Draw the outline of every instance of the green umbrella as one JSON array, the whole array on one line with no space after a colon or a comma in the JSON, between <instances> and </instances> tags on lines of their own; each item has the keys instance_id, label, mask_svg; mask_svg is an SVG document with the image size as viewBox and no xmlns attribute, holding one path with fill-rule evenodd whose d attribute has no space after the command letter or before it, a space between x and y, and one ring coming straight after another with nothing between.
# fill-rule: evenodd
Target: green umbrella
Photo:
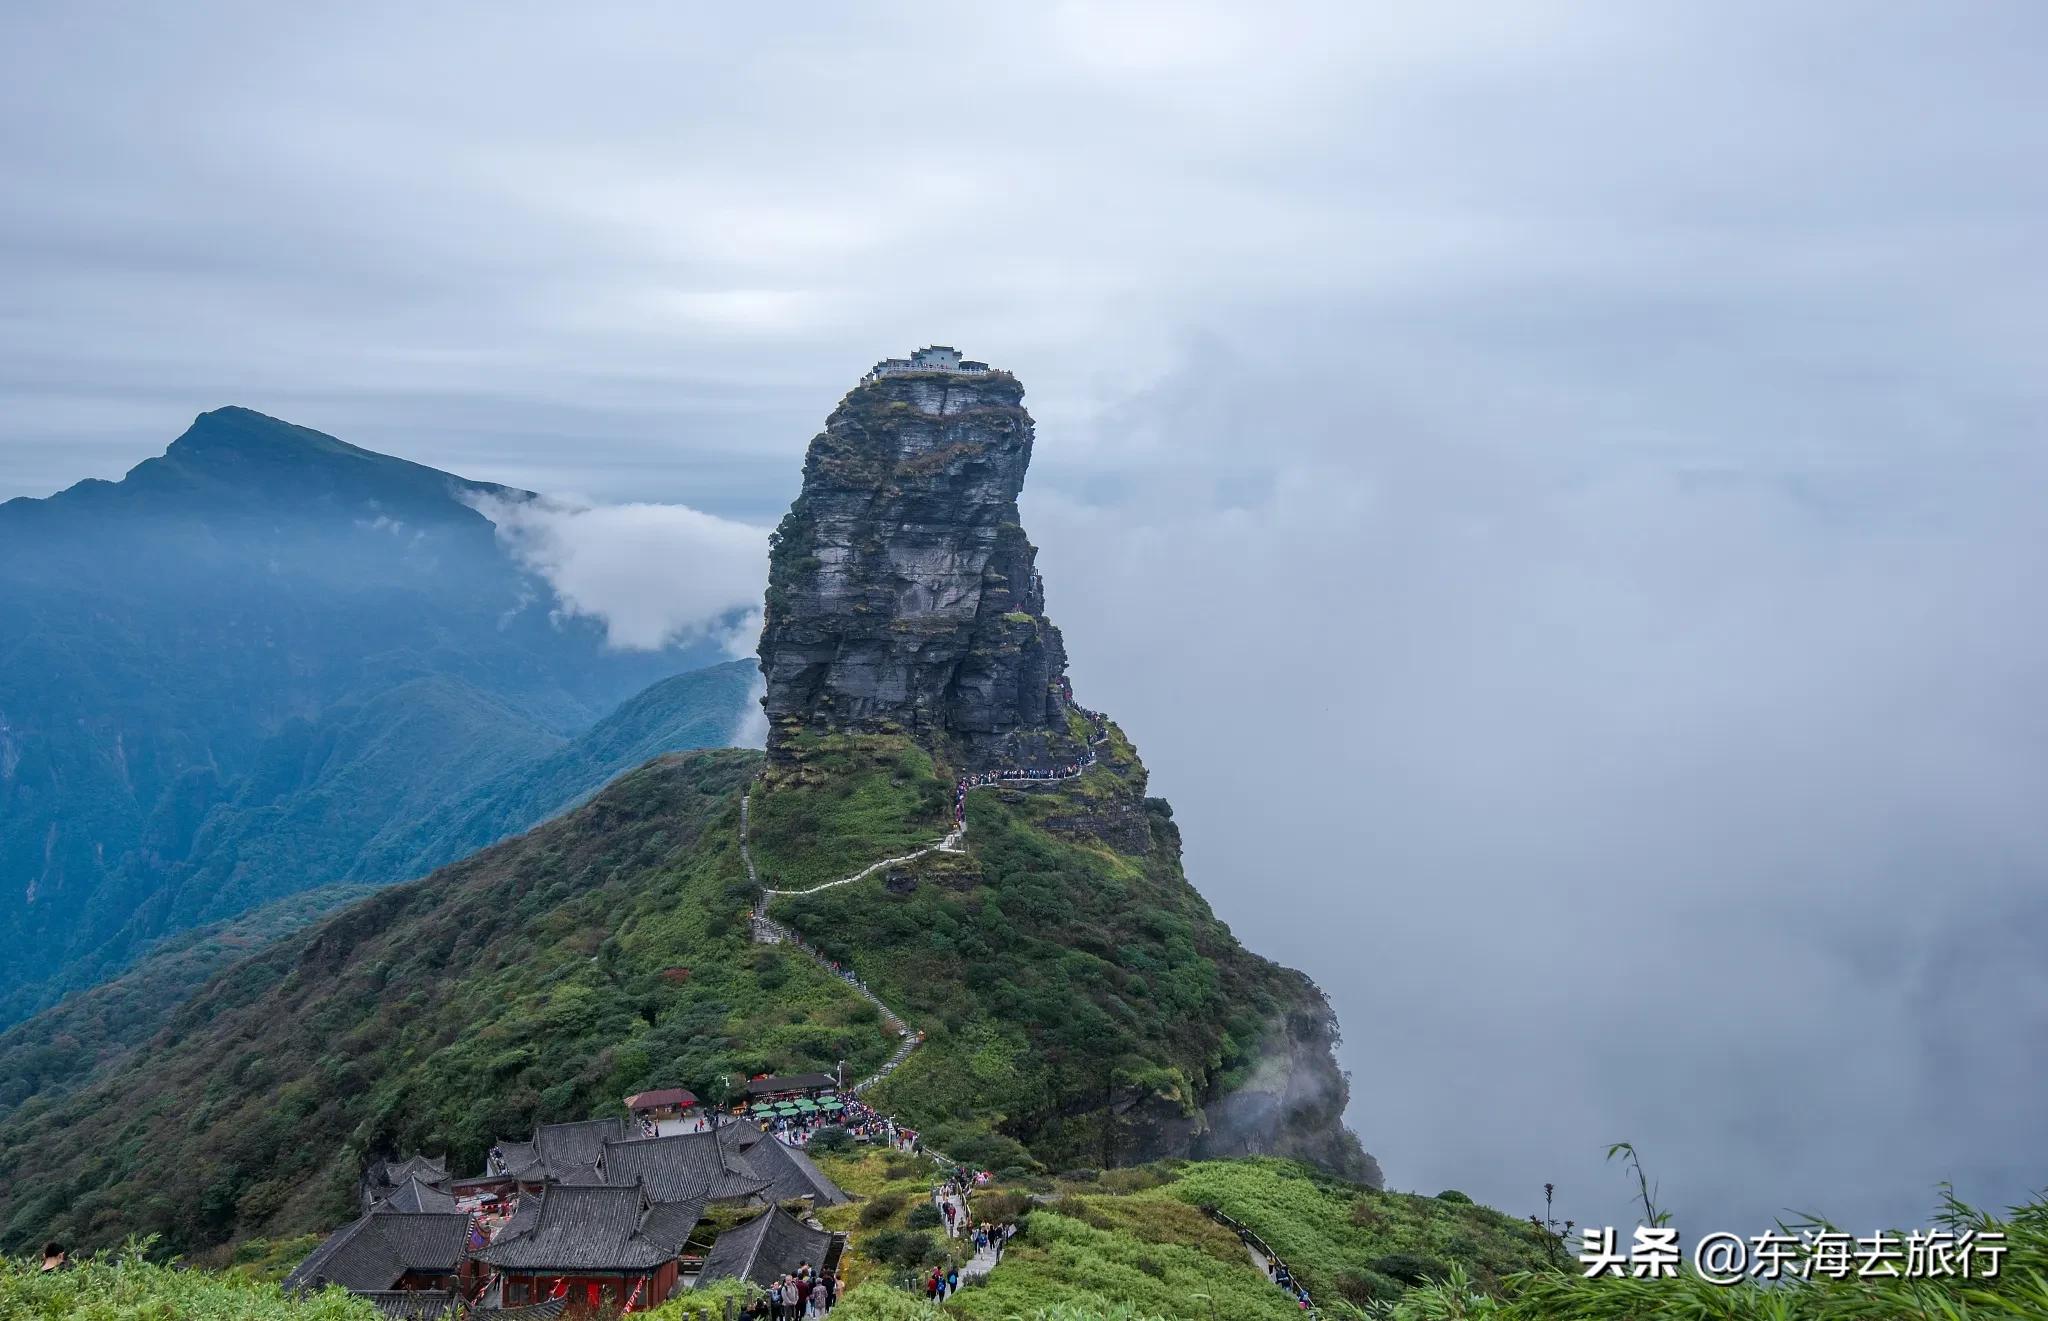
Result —
<instances>
[{"instance_id":1,"label":"green umbrella","mask_svg":"<svg viewBox=\"0 0 2048 1321\"><path fill-rule=\"evenodd\" d=\"M808 1098L800 1098L794 1104L798 1110L808 1112L818 1110L818 1103Z\"/></svg>"},{"instance_id":2,"label":"green umbrella","mask_svg":"<svg viewBox=\"0 0 2048 1321\"><path fill-rule=\"evenodd\" d=\"M821 1103L819 1108L826 1111L840 1111L844 1109L843 1103L836 1099L829 1099Z\"/></svg>"}]
</instances>

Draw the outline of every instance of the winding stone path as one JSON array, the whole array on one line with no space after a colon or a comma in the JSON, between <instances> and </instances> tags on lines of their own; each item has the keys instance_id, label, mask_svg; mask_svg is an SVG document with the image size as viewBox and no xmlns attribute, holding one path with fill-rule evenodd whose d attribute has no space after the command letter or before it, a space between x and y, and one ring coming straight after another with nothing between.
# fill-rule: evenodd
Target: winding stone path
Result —
<instances>
[{"instance_id":1,"label":"winding stone path","mask_svg":"<svg viewBox=\"0 0 2048 1321\"><path fill-rule=\"evenodd\" d=\"M923 1037L905 1019L877 996L851 971L836 967L789 926L768 916L766 907L773 897L798 897L857 882L887 868L912 862L931 854L963 852L967 827L963 807L965 795L977 789L1055 784L1077 778L1098 763L1093 746L1108 740L1107 717L1075 706L1093 722L1092 739L1074 770L1058 775L1033 775L1027 772L999 772L991 778L965 777L956 782L954 829L943 839L907 854L878 861L849 876L803 889L785 889L763 886L750 847L751 788L742 794L739 839L741 858L751 886L759 896L750 913L751 936L756 944L791 944L843 980L878 1009L886 1026L900 1035L899 1044L877 1072L848 1089L857 1096L887 1078L912 1053Z\"/></svg>"},{"instance_id":2,"label":"winding stone path","mask_svg":"<svg viewBox=\"0 0 2048 1321\"><path fill-rule=\"evenodd\" d=\"M992 1245L978 1249L974 1257L960 1267L960 1277L963 1284L985 1277L994 1269L1000 1258L1000 1254L997 1248Z\"/></svg>"}]
</instances>

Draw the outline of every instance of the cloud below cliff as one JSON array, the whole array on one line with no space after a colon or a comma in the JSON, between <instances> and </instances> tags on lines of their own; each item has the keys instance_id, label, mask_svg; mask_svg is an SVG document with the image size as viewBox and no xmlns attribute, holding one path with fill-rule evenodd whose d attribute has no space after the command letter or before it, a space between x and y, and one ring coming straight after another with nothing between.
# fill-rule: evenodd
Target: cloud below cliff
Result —
<instances>
[{"instance_id":1,"label":"cloud below cliff","mask_svg":"<svg viewBox=\"0 0 2048 1321\"><path fill-rule=\"evenodd\" d=\"M599 620L606 628L609 646L624 650L652 650L705 639L719 641L733 656L752 655L760 632L759 605L766 567L767 531L679 505L648 504L594 505L551 499L511 500L485 495L471 502L495 524L499 537L526 566L547 579L565 613Z\"/></svg>"}]
</instances>

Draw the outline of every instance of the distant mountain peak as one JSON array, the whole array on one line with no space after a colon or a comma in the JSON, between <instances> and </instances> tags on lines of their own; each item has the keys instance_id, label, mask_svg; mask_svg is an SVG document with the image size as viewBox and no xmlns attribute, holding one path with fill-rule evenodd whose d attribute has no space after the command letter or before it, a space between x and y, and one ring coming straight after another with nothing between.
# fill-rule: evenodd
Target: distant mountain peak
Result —
<instances>
[{"instance_id":1,"label":"distant mountain peak","mask_svg":"<svg viewBox=\"0 0 2048 1321\"><path fill-rule=\"evenodd\" d=\"M90 478L44 499L18 498L3 506L7 517L45 521L70 515L126 518L138 514L205 516L233 509L270 514L313 508L350 515L367 510L429 521L488 528L488 520L471 506L470 496L491 495L518 500L535 498L528 492L466 478L436 468L351 445L326 433L232 404L200 413L162 454L139 462L116 483Z\"/></svg>"},{"instance_id":2,"label":"distant mountain peak","mask_svg":"<svg viewBox=\"0 0 2048 1321\"><path fill-rule=\"evenodd\" d=\"M171 449L228 447L247 448L299 447L343 452L371 458L383 457L344 443L329 435L242 406L230 405L199 413L189 427L172 444Z\"/></svg>"}]
</instances>

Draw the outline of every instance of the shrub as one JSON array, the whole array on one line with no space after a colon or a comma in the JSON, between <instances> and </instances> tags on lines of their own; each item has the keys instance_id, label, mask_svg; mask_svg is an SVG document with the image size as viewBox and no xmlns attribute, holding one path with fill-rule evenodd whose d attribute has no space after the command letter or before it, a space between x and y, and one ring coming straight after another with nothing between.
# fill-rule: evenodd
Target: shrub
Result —
<instances>
[{"instance_id":1,"label":"shrub","mask_svg":"<svg viewBox=\"0 0 2048 1321\"><path fill-rule=\"evenodd\" d=\"M1142 1191L1160 1186L1171 1181L1169 1176L1157 1170L1145 1167L1135 1167L1104 1171L1100 1178L1100 1186L1111 1193L1128 1194Z\"/></svg>"},{"instance_id":2,"label":"shrub","mask_svg":"<svg viewBox=\"0 0 2048 1321\"><path fill-rule=\"evenodd\" d=\"M1438 1201L1468 1205L1473 1204L1473 1199L1460 1191L1453 1189L1440 1192L1437 1196Z\"/></svg>"},{"instance_id":3,"label":"shrub","mask_svg":"<svg viewBox=\"0 0 2048 1321\"><path fill-rule=\"evenodd\" d=\"M901 1211L907 1200L903 1194L897 1193L880 1194L869 1200L861 1208L857 1217L860 1227L871 1227L888 1221Z\"/></svg>"},{"instance_id":4,"label":"shrub","mask_svg":"<svg viewBox=\"0 0 2048 1321\"><path fill-rule=\"evenodd\" d=\"M852 1150L855 1145L853 1137L844 1127L836 1125L826 1125L817 1130L810 1140L809 1147L814 1150L825 1152L844 1152Z\"/></svg>"},{"instance_id":5,"label":"shrub","mask_svg":"<svg viewBox=\"0 0 2048 1321\"><path fill-rule=\"evenodd\" d=\"M1449 1276L1450 1267L1447 1263L1412 1253L1394 1253L1377 1258L1370 1262L1368 1269L1408 1285L1419 1285L1441 1281Z\"/></svg>"},{"instance_id":6,"label":"shrub","mask_svg":"<svg viewBox=\"0 0 2048 1321\"><path fill-rule=\"evenodd\" d=\"M993 1222L1017 1221L1027 1216L1033 1205L1028 1194L1013 1192L984 1193L975 1199L973 1205L976 1218Z\"/></svg>"},{"instance_id":7,"label":"shrub","mask_svg":"<svg viewBox=\"0 0 2048 1321\"><path fill-rule=\"evenodd\" d=\"M912 1209L907 1219L907 1223L911 1229L928 1229L937 1227L943 1218L937 1207L930 1203L924 1203Z\"/></svg>"},{"instance_id":8,"label":"shrub","mask_svg":"<svg viewBox=\"0 0 2048 1321\"><path fill-rule=\"evenodd\" d=\"M334 1288L305 1299L286 1299L274 1285L256 1282L238 1274L216 1274L148 1263L143 1256L150 1243L132 1243L119 1254L83 1259L72 1270L41 1272L34 1261L0 1259L0 1316L12 1318L106 1318L110 1321L199 1318L209 1321L378 1321L377 1307Z\"/></svg>"},{"instance_id":9,"label":"shrub","mask_svg":"<svg viewBox=\"0 0 2048 1321\"><path fill-rule=\"evenodd\" d=\"M938 1260L945 1253L931 1234L923 1232L910 1232L886 1229L871 1235L862 1246L863 1251L872 1259L887 1265L903 1268L914 1268Z\"/></svg>"},{"instance_id":10,"label":"shrub","mask_svg":"<svg viewBox=\"0 0 2048 1321\"><path fill-rule=\"evenodd\" d=\"M1361 1306L1371 1303L1385 1303L1397 1300L1407 1292L1407 1287L1391 1277L1367 1268L1341 1270L1337 1276L1337 1291L1347 1301Z\"/></svg>"}]
</instances>

